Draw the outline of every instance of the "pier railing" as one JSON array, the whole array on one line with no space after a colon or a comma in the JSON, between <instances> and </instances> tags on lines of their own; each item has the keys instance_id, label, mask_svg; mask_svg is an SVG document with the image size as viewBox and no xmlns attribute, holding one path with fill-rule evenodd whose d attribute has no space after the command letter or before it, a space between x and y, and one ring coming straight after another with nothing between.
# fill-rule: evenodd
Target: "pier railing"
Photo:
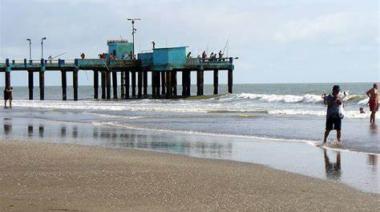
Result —
<instances>
[{"instance_id":1,"label":"pier railing","mask_svg":"<svg viewBox=\"0 0 380 212\"><path fill-rule=\"evenodd\" d=\"M198 68L205 69L233 69L233 59L232 57L230 58L187 58L185 66L186 67L190 69L200 69Z\"/></svg>"}]
</instances>

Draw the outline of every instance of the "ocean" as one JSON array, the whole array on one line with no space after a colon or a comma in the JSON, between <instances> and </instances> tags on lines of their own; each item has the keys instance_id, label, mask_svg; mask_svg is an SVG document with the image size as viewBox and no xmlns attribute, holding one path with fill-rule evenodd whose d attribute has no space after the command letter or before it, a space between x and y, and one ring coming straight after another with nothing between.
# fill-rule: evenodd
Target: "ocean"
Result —
<instances>
[{"instance_id":1,"label":"ocean","mask_svg":"<svg viewBox=\"0 0 380 212\"><path fill-rule=\"evenodd\" d=\"M339 83L346 96L344 100L346 114L342 126L342 145L334 146L335 133L331 133L328 147L323 150L317 146L322 143L325 124L326 108L323 104L321 94L329 92L334 84L235 84L233 94L228 94L226 85L220 85L219 89L221 94L216 96L211 95L213 89L212 85L205 85L205 96L184 99L94 100L92 86L79 87L79 101L61 101L61 87L45 87L45 101L29 100L27 87L14 87L13 109L0 109L0 124L4 125L0 132L4 140L24 140L22 141L65 143L102 146L112 148L131 148L170 153L205 158L232 160L262 164L275 168L319 178L337 180L365 191L380 193L380 175L377 171L380 167L377 161L380 153L380 131L377 126L369 124L368 99L364 93L371 87L371 83ZM342 169L331 175L326 164L331 162L325 158L334 158L338 154L342 154ZM365 109L366 114L359 114L360 106ZM72 98L72 90L68 88L68 99ZM34 97L38 99L38 87L36 87ZM192 87L192 92L195 96L196 87ZM179 85L177 93L182 93Z\"/></svg>"},{"instance_id":2,"label":"ocean","mask_svg":"<svg viewBox=\"0 0 380 212\"><path fill-rule=\"evenodd\" d=\"M316 143L321 142L324 129L326 108L323 104L321 95L330 91L333 84L239 84L234 86L234 94L223 94L216 96L211 96L213 88L211 85L205 85L205 94L211 95L204 98L193 98L172 100L162 99L156 99L105 101L92 100L93 90L91 86L78 88L80 101L61 101L61 87L47 87L45 93L45 101L29 101L27 87L14 87L14 107L21 111L28 111L32 110L41 111L63 112L72 111L77 115L70 118L70 121L84 121L99 125L112 125L116 127L125 126L137 128L141 128L215 134L222 135L251 136L277 139L282 140L292 140ZM341 88L346 94L344 100L346 114L343 123L342 137L345 149L374 153L380 153L380 136L376 127L369 125L368 99L364 93L371 87L371 83L340 83ZM54 120L66 121L66 117L45 113L44 118ZM226 86L220 85L221 94L227 90ZM360 106L366 110L365 115L359 112ZM38 99L38 86L35 90L35 99ZM68 89L69 99L71 98L72 90ZM192 87L193 95L197 88ZM177 92L181 93L180 85ZM87 119L90 114L92 118ZM7 110L0 113L7 113Z\"/></svg>"}]
</instances>

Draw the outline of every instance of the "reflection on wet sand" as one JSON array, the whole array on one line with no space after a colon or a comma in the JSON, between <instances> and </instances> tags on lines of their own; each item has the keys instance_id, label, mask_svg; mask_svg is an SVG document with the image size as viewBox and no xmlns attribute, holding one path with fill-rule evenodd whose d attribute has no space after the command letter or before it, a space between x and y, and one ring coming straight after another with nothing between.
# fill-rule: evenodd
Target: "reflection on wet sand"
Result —
<instances>
[{"instance_id":1,"label":"reflection on wet sand","mask_svg":"<svg viewBox=\"0 0 380 212\"><path fill-rule=\"evenodd\" d=\"M40 124L38 130L39 128L39 137L42 138L44 137L44 130L45 130L43 125Z\"/></svg>"},{"instance_id":2,"label":"reflection on wet sand","mask_svg":"<svg viewBox=\"0 0 380 212\"><path fill-rule=\"evenodd\" d=\"M3 121L4 126L3 124L4 133L5 135L9 135L12 131L12 119L8 118L4 118Z\"/></svg>"},{"instance_id":3,"label":"reflection on wet sand","mask_svg":"<svg viewBox=\"0 0 380 212\"><path fill-rule=\"evenodd\" d=\"M47 128L43 123L29 123L23 127L26 131L25 138L36 139L36 138L41 139L50 138L49 134L54 138L53 142L62 143L92 143L98 145L111 147L144 149L183 154L205 157L229 158L232 153L232 149L233 145L229 142L218 142L218 140L205 141L194 141L185 136L167 136L136 131L129 131L125 132L125 130L105 127L103 128L96 127L88 128L89 126L72 125L69 127L63 124L58 126L51 125ZM7 135L12 136L12 124L10 119L4 119L3 122L4 134ZM15 137L19 135L15 132Z\"/></svg>"},{"instance_id":4,"label":"reflection on wet sand","mask_svg":"<svg viewBox=\"0 0 380 212\"><path fill-rule=\"evenodd\" d=\"M116 147L145 149L152 150L170 152L175 153L186 154L199 155L208 157L212 155L213 157L217 156L219 158L224 157L228 157L232 152L232 143L202 142L192 142L184 137L179 136L169 139L166 137L158 135L154 135L136 132L130 132L126 133L119 129L103 128L94 127L92 135L93 135L93 140L99 140L103 142L108 146Z\"/></svg>"},{"instance_id":5,"label":"reflection on wet sand","mask_svg":"<svg viewBox=\"0 0 380 212\"><path fill-rule=\"evenodd\" d=\"M78 127L77 126L73 126L72 132L72 136L73 138L77 138L78 136Z\"/></svg>"},{"instance_id":6,"label":"reflection on wet sand","mask_svg":"<svg viewBox=\"0 0 380 212\"><path fill-rule=\"evenodd\" d=\"M339 181L341 177L342 173L341 168L341 157L340 152L336 152L336 158L335 163L331 162L326 149L324 151L324 157L325 167L326 177L330 179L338 180Z\"/></svg>"},{"instance_id":7,"label":"reflection on wet sand","mask_svg":"<svg viewBox=\"0 0 380 212\"><path fill-rule=\"evenodd\" d=\"M66 126L61 126L60 132L61 138L65 138L66 136Z\"/></svg>"},{"instance_id":8,"label":"reflection on wet sand","mask_svg":"<svg viewBox=\"0 0 380 212\"><path fill-rule=\"evenodd\" d=\"M17 119L3 119L3 127L6 138L20 138L26 140L30 140L45 141L57 143L72 143L117 148L143 149L184 155L204 158L223 159L257 163L303 174L310 174L314 176L346 182L348 178L362 187L363 177L357 180L350 169L344 173L342 171L342 157L344 157L346 167L351 165L352 161L349 157L353 157L344 152L324 150L323 157L319 149L314 149L312 155L308 155L305 159L307 166L311 172L305 171L302 164L300 169L294 167L294 163L300 160L297 155L289 155L288 151L283 152L276 145L282 145L281 142L268 144L270 148L264 147L264 142L259 143L244 139L225 139L219 136L214 136L192 135L178 133L158 133L154 131L140 130L132 130L120 128L103 127L84 124L63 123L57 124L34 120L27 123L17 122ZM378 155L365 155L364 160L357 160L358 164L353 164L361 173L365 173L365 179L371 184L365 184L366 188L371 191L379 191L376 187L371 186L378 178L377 170L379 169L378 159ZM273 155L280 156L278 160L273 160ZM322 160L324 163L324 169L320 165ZM307 161L313 161L311 164Z\"/></svg>"},{"instance_id":9,"label":"reflection on wet sand","mask_svg":"<svg viewBox=\"0 0 380 212\"><path fill-rule=\"evenodd\" d=\"M371 124L370 127L370 132L372 135L376 135L378 132L378 128L377 124Z\"/></svg>"},{"instance_id":10,"label":"reflection on wet sand","mask_svg":"<svg viewBox=\"0 0 380 212\"><path fill-rule=\"evenodd\" d=\"M369 155L368 156L368 165L372 166L372 170L375 171L377 170L378 158L378 156L376 155L371 155L373 154Z\"/></svg>"},{"instance_id":11,"label":"reflection on wet sand","mask_svg":"<svg viewBox=\"0 0 380 212\"><path fill-rule=\"evenodd\" d=\"M32 137L33 135L33 125L31 124L29 124L27 128L28 137Z\"/></svg>"}]
</instances>

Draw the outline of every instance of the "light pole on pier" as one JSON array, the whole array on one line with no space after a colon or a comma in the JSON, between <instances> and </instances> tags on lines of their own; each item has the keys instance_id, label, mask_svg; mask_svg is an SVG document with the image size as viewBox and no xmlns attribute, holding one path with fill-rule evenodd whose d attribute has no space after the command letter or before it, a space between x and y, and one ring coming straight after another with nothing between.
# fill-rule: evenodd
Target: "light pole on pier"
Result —
<instances>
[{"instance_id":1,"label":"light pole on pier","mask_svg":"<svg viewBox=\"0 0 380 212\"><path fill-rule=\"evenodd\" d=\"M43 41L46 40L46 37L42 37L44 38L41 38L41 59L43 59Z\"/></svg>"},{"instance_id":2,"label":"light pole on pier","mask_svg":"<svg viewBox=\"0 0 380 212\"><path fill-rule=\"evenodd\" d=\"M30 38L26 39L28 41L29 47L29 60L32 60L31 51L31 45L32 43Z\"/></svg>"},{"instance_id":3,"label":"light pole on pier","mask_svg":"<svg viewBox=\"0 0 380 212\"><path fill-rule=\"evenodd\" d=\"M142 19L138 18L128 18L128 21L131 21L132 27L132 34L133 44L133 48L132 53L134 59L135 53L135 34L137 30L135 27L135 21L139 21Z\"/></svg>"}]
</instances>

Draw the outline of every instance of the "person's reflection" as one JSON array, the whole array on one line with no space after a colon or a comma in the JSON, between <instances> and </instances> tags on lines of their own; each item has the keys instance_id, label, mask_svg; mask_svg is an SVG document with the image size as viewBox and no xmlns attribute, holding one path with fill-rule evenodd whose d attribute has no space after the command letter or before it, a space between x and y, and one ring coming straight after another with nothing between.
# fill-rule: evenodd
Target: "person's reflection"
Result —
<instances>
[{"instance_id":1,"label":"person's reflection","mask_svg":"<svg viewBox=\"0 0 380 212\"><path fill-rule=\"evenodd\" d=\"M4 126L3 124L4 129L4 133L5 135L9 135L12 131L12 126L11 119L5 118L3 120Z\"/></svg>"},{"instance_id":2,"label":"person's reflection","mask_svg":"<svg viewBox=\"0 0 380 212\"><path fill-rule=\"evenodd\" d=\"M370 133L373 135L377 134L378 130L378 128L376 124L374 123L370 125Z\"/></svg>"},{"instance_id":3,"label":"person's reflection","mask_svg":"<svg viewBox=\"0 0 380 212\"><path fill-rule=\"evenodd\" d=\"M326 177L331 179L340 180L341 174L341 159L340 152L337 152L336 157L336 162L334 163L330 162L330 161L326 148L324 151L324 159L325 165Z\"/></svg>"},{"instance_id":4,"label":"person's reflection","mask_svg":"<svg viewBox=\"0 0 380 212\"><path fill-rule=\"evenodd\" d=\"M43 125L39 125L39 137L42 137L40 138L44 137L44 126Z\"/></svg>"},{"instance_id":5,"label":"person's reflection","mask_svg":"<svg viewBox=\"0 0 380 212\"><path fill-rule=\"evenodd\" d=\"M377 161L378 159L377 155L370 155L372 154L368 155L368 164L373 167L373 170L376 171L377 165Z\"/></svg>"},{"instance_id":6,"label":"person's reflection","mask_svg":"<svg viewBox=\"0 0 380 212\"><path fill-rule=\"evenodd\" d=\"M61 138L67 137L66 136L66 126L61 126L60 133L61 134Z\"/></svg>"},{"instance_id":7,"label":"person's reflection","mask_svg":"<svg viewBox=\"0 0 380 212\"><path fill-rule=\"evenodd\" d=\"M77 138L78 136L78 127L76 126L74 126L72 132L72 136L73 138Z\"/></svg>"},{"instance_id":8,"label":"person's reflection","mask_svg":"<svg viewBox=\"0 0 380 212\"><path fill-rule=\"evenodd\" d=\"M28 136L31 137L33 136L33 125L31 124L27 126L29 127L27 129L28 133Z\"/></svg>"},{"instance_id":9,"label":"person's reflection","mask_svg":"<svg viewBox=\"0 0 380 212\"><path fill-rule=\"evenodd\" d=\"M94 127L93 130L93 138L96 139L99 137L99 132L97 127Z\"/></svg>"}]
</instances>

